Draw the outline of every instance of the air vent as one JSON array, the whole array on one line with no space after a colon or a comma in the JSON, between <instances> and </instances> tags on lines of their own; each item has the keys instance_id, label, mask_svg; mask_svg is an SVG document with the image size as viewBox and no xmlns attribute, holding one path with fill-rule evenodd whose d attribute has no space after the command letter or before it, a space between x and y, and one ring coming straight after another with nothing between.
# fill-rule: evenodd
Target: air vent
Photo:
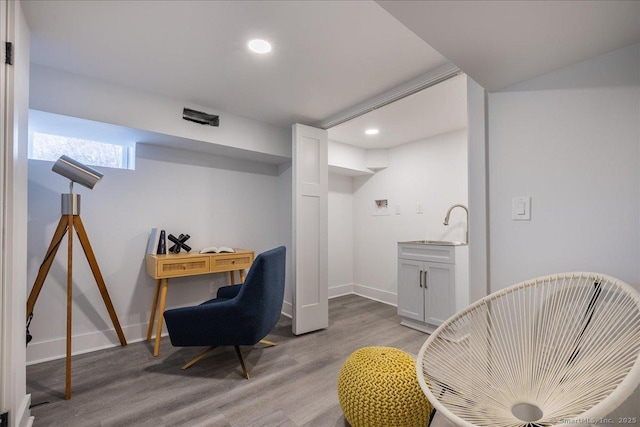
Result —
<instances>
[{"instance_id":1,"label":"air vent","mask_svg":"<svg viewBox=\"0 0 640 427\"><path fill-rule=\"evenodd\" d=\"M183 112L183 119L194 122L200 124L218 127L219 125L219 116L193 110L184 107Z\"/></svg>"}]
</instances>

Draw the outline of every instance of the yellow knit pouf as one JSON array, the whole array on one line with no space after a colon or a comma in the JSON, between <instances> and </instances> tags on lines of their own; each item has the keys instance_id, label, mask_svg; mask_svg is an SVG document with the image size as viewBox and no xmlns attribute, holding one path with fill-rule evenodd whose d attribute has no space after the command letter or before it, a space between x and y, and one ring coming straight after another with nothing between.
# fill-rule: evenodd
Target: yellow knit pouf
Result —
<instances>
[{"instance_id":1,"label":"yellow knit pouf","mask_svg":"<svg viewBox=\"0 0 640 427\"><path fill-rule=\"evenodd\" d=\"M364 347L351 354L344 363L340 372L338 382L338 398L345 417L352 427L427 427L432 408L420 387L417 379L415 359L407 353L398 349L387 347Z\"/></svg>"}]
</instances>

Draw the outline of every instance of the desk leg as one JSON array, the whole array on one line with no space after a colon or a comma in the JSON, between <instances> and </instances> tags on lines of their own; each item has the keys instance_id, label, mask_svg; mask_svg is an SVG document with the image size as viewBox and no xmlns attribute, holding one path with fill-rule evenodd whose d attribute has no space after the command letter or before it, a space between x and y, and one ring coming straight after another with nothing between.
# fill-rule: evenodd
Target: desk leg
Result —
<instances>
[{"instance_id":1,"label":"desk leg","mask_svg":"<svg viewBox=\"0 0 640 427\"><path fill-rule=\"evenodd\" d=\"M234 271L232 270L233 271L229 271L230 277L230 283L231 285L235 285L235 280Z\"/></svg>"},{"instance_id":2,"label":"desk leg","mask_svg":"<svg viewBox=\"0 0 640 427\"><path fill-rule=\"evenodd\" d=\"M244 284L245 278L245 270L243 269L241 270L239 270L240 280L241 280L241 284Z\"/></svg>"},{"instance_id":3,"label":"desk leg","mask_svg":"<svg viewBox=\"0 0 640 427\"><path fill-rule=\"evenodd\" d=\"M155 290L153 300L149 322L148 331L146 340L148 341L151 340L154 323L155 322L156 312L160 287L160 278L156 282Z\"/></svg>"},{"instance_id":4,"label":"desk leg","mask_svg":"<svg viewBox=\"0 0 640 427\"><path fill-rule=\"evenodd\" d=\"M163 314L165 309L167 289L168 285L168 279L164 278L160 280L160 300L158 310L158 322L153 355L158 357L160 344L163 322Z\"/></svg>"}]
</instances>

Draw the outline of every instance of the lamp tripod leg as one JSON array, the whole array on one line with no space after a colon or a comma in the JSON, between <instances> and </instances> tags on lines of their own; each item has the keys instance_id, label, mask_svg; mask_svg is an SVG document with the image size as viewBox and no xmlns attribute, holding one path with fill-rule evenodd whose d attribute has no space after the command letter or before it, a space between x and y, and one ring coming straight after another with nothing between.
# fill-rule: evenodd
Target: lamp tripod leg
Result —
<instances>
[{"instance_id":1,"label":"lamp tripod leg","mask_svg":"<svg viewBox=\"0 0 640 427\"><path fill-rule=\"evenodd\" d=\"M73 232L72 234L73 224L73 215L67 215L68 226L67 227L69 231L68 236L67 285L67 314L66 331L67 335L66 340L66 364L65 387L65 399L68 400L71 398L71 368L72 346L72 283L73 279L72 274Z\"/></svg>"},{"instance_id":2,"label":"lamp tripod leg","mask_svg":"<svg viewBox=\"0 0 640 427\"><path fill-rule=\"evenodd\" d=\"M67 281L67 305L66 350L65 399L71 399L71 367L72 345L72 309L73 301L72 296L73 272L73 230L74 226L82 247L95 279L110 317L113 323L122 346L126 347L127 343L105 284L83 224L79 215L63 215L60 219L54 234L27 301L26 313L27 319L32 312L36 303L64 235L68 232Z\"/></svg>"},{"instance_id":3,"label":"lamp tripod leg","mask_svg":"<svg viewBox=\"0 0 640 427\"><path fill-rule=\"evenodd\" d=\"M44 261L40 267L35 281L27 301L26 313L27 319L34 309L34 307L54 259L62 239L67 231L68 223L68 219L66 215L62 215L60 219L51 241L50 245L47 250Z\"/></svg>"},{"instance_id":4,"label":"lamp tripod leg","mask_svg":"<svg viewBox=\"0 0 640 427\"><path fill-rule=\"evenodd\" d=\"M73 222L79 239L90 267L95 279L103 300L122 346L126 346L127 344L126 340L105 284L103 277L101 273L85 229L81 219L79 215L73 215Z\"/></svg>"}]
</instances>

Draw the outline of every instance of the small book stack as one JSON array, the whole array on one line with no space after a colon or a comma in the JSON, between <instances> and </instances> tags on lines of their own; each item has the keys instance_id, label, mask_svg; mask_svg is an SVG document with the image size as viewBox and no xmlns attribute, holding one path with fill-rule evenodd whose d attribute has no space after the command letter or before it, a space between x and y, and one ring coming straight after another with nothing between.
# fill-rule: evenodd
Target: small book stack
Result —
<instances>
[{"instance_id":1,"label":"small book stack","mask_svg":"<svg viewBox=\"0 0 640 427\"><path fill-rule=\"evenodd\" d=\"M213 247L206 247L198 252L202 254L207 253L234 253L235 251L233 248L221 246L222 247L215 247L211 246Z\"/></svg>"},{"instance_id":2,"label":"small book stack","mask_svg":"<svg viewBox=\"0 0 640 427\"><path fill-rule=\"evenodd\" d=\"M166 254L166 235L165 230L160 230L160 231L156 228L152 228L149 237L147 249L147 254L155 255L156 254Z\"/></svg>"}]
</instances>

